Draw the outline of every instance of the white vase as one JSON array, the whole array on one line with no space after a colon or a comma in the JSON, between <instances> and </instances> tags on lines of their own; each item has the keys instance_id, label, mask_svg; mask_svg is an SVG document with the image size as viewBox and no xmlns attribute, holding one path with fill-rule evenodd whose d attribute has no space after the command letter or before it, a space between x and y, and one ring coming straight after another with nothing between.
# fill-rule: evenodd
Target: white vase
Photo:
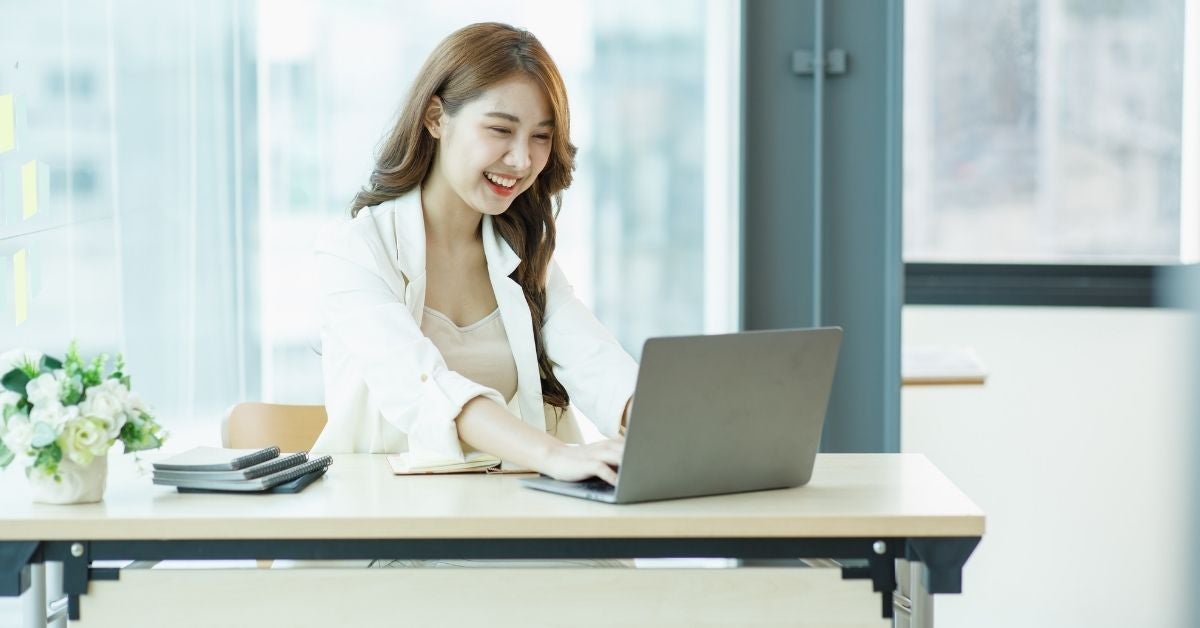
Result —
<instances>
[{"instance_id":1,"label":"white vase","mask_svg":"<svg viewBox=\"0 0 1200 628\"><path fill-rule=\"evenodd\" d=\"M28 477L33 502L49 504L77 504L98 502L103 498L108 470L106 454L94 458L90 464L81 466L64 456L58 466L58 481L54 476L37 469L31 470Z\"/></svg>"}]
</instances>

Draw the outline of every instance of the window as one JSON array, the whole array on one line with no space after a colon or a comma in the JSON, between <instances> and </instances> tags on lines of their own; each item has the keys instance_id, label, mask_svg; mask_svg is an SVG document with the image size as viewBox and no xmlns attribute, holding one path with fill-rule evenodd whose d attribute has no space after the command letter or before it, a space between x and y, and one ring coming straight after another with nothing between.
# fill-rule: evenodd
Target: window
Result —
<instances>
[{"instance_id":1,"label":"window","mask_svg":"<svg viewBox=\"0 0 1200 628\"><path fill-rule=\"evenodd\" d=\"M635 356L648 335L736 329L737 4L710 0L587 3L525 2L390 3L313 0L286 2L112 0L106 3L22 3L5 8L0 39L0 347L31 346L58 353L75 336L88 352L126 353L137 389L172 427L195 417L208 424L236 400L318 402L322 399L314 305L307 282L313 236L326 221L348 215L348 203L369 175L374 151L425 56L443 36L472 21L499 20L525 26L538 35L562 68L571 98L574 139L580 147L575 182L565 196L560 223L560 260L581 296ZM11 123L15 143L4 145L5 115Z\"/></svg>"},{"instance_id":2,"label":"window","mask_svg":"<svg viewBox=\"0 0 1200 628\"><path fill-rule=\"evenodd\" d=\"M1003 0L984 4L962 0L939 0L906 4L905 96L904 255L907 262L1081 265L1107 272L1100 265L1153 266L1197 261L1199 199L1196 194L1196 120L1200 117L1197 9L1180 0L1146 2L1059 0ZM923 268L936 274L935 263Z\"/></svg>"},{"instance_id":3,"label":"window","mask_svg":"<svg viewBox=\"0 0 1200 628\"><path fill-rule=\"evenodd\" d=\"M466 23L495 20L526 26L544 43L563 73L571 101L573 141L579 146L574 183L566 192L560 217L557 256L577 292L636 358L647 336L735 330L736 275L732 274L735 164L727 129L734 127L733 107L721 96L736 92L736 47L727 45L736 26L736 5L692 0L651 3L465 2L450 10L439 4L409 4L401 17L390 4L279 1L259 2L258 41L262 154L263 350L265 398L319 400L319 362L313 358L314 320L297 314L315 310L305 286L313 232L331 217L346 214L349 202L370 174L374 148L388 128L422 62L443 37ZM705 268L721 268L725 273L704 273Z\"/></svg>"}]
</instances>

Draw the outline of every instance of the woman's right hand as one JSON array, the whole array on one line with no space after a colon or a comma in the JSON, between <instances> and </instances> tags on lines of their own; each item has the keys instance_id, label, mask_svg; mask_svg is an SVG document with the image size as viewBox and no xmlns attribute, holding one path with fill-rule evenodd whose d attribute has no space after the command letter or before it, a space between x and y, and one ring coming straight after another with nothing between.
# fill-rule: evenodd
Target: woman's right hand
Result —
<instances>
[{"instance_id":1,"label":"woman's right hand","mask_svg":"<svg viewBox=\"0 0 1200 628\"><path fill-rule=\"evenodd\" d=\"M552 449L545 459L539 471L555 479L565 481L577 481L596 476L615 486L617 479L616 467L620 464L623 453L624 439L619 437L582 445L572 446L563 444Z\"/></svg>"}]
</instances>

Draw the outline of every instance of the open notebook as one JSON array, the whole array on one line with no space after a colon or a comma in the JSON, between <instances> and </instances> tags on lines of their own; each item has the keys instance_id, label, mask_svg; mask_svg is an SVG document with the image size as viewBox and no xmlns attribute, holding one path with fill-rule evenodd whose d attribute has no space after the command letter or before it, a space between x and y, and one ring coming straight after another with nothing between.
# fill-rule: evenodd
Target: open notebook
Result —
<instances>
[{"instance_id":1,"label":"open notebook","mask_svg":"<svg viewBox=\"0 0 1200 628\"><path fill-rule=\"evenodd\" d=\"M534 471L523 469L501 469L502 462L499 458L483 452L473 452L466 454L464 460L460 460L419 456L407 452L386 456L394 474L401 475L429 475L475 473L535 473Z\"/></svg>"}]
</instances>

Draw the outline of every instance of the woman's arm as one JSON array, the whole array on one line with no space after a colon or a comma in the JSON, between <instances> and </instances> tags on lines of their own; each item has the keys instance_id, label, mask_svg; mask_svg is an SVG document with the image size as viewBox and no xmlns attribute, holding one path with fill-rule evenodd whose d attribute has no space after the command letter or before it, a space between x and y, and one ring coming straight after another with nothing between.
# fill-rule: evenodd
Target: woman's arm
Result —
<instances>
[{"instance_id":1,"label":"woman's arm","mask_svg":"<svg viewBox=\"0 0 1200 628\"><path fill-rule=\"evenodd\" d=\"M548 270L546 312L543 328L543 343L547 356L553 364L553 372L570 394L572 404L594 423L601 433L610 437L618 435L636 384L638 366L613 335L574 294L573 290L557 263L552 261Z\"/></svg>"},{"instance_id":2,"label":"woman's arm","mask_svg":"<svg viewBox=\"0 0 1200 628\"><path fill-rule=\"evenodd\" d=\"M576 481L596 476L612 484L616 483L617 474L614 469L620 462L624 444L622 439L607 440L585 445L569 446L550 435L526 424L502 406L491 399L481 396L473 399L466 404L456 420L459 437L470 446L526 468L533 469L559 480Z\"/></svg>"}]
</instances>

